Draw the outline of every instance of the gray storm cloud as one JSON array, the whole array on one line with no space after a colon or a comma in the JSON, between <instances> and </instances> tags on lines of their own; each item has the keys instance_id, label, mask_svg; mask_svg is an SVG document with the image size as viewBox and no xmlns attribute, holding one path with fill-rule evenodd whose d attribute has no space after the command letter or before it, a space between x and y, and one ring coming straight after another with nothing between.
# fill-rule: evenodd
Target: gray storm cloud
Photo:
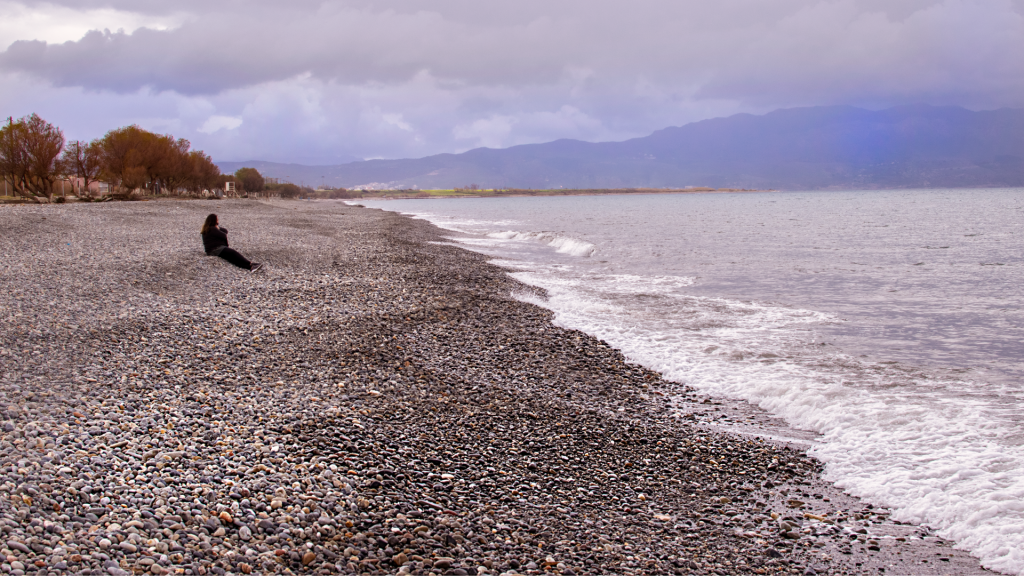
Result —
<instances>
[{"instance_id":1,"label":"gray storm cloud","mask_svg":"<svg viewBox=\"0 0 1024 576\"><path fill-rule=\"evenodd\" d=\"M726 0L712 3L674 0L518 2L431 1L261 2L84 2L63 2L74 9L107 8L154 15L178 13L182 24L166 31L142 28L129 32L92 31L72 42L16 41L0 54L0 74L34 86L153 100L179 97L179 122L198 131L193 138L226 148L258 128L302 148L303 137L335 131L359 136L363 149L328 138L332 146L360 156L422 154L483 145L497 146L562 137L597 139L635 136L669 125L729 112L764 111L778 107L840 103L879 106L915 102L990 108L1024 104L1024 0L884 2L880 0Z\"/></svg>"}]
</instances>

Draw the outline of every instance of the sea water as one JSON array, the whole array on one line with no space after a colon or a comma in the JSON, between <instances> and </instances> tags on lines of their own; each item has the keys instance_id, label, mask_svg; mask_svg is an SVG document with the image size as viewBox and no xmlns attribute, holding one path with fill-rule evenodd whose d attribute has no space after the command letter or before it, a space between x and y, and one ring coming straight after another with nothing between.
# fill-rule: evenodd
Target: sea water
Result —
<instances>
[{"instance_id":1,"label":"sea water","mask_svg":"<svg viewBox=\"0 0 1024 576\"><path fill-rule=\"evenodd\" d=\"M546 297L520 296L555 312L555 323L602 338L635 361L708 394L746 400L820 436L812 451L826 466L825 477L852 494L894 509L894 519L929 525L981 559L984 566L1009 574L1024 572L1024 189L625 195L374 201L360 203L425 218L446 230L455 242L489 255L520 281L545 289Z\"/></svg>"}]
</instances>

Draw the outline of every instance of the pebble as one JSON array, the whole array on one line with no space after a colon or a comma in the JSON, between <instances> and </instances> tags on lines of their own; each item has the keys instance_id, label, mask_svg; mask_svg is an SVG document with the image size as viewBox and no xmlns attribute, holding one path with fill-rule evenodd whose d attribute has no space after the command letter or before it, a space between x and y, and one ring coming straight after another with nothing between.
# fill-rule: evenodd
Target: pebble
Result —
<instances>
[{"instance_id":1,"label":"pebble","mask_svg":"<svg viewBox=\"0 0 1024 576\"><path fill-rule=\"evenodd\" d=\"M659 390L695 394L634 363L598 339L553 325L551 313L510 296L530 290L478 255L448 245L430 224L387 213L331 203L228 201L165 202L0 206L2 254L0 329L5 371L0 372L0 522L10 569L76 573L217 575L243 573L637 573L802 573L815 561L817 573L855 573L854 564L821 560L810 539L850 541L815 513L813 498L785 502L781 489L816 477L821 466L802 452L766 441L714 432L671 418ZM232 246L269 267L252 275L201 253L197 226L212 211L231 229Z\"/></svg>"}]
</instances>

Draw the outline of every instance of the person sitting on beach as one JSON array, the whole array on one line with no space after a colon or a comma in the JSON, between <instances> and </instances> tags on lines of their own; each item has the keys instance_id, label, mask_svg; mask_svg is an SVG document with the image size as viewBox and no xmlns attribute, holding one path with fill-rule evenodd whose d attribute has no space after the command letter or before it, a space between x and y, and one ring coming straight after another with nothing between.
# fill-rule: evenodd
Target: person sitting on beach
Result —
<instances>
[{"instance_id":1,"label":"person sitting on beach","mask_svg":"<svg viewBox=\"0 0 1024 576\"><path fill-rule=\"evenodd\" d=\"M201 234L206 254L217 256L238 267L250 270L254 272L262 268L264 264L251 262L239 253L228 246L227 229L218 226L218 218L216 214L210 214L205 220L201 230Z\"/></svg>"}]
</instances>

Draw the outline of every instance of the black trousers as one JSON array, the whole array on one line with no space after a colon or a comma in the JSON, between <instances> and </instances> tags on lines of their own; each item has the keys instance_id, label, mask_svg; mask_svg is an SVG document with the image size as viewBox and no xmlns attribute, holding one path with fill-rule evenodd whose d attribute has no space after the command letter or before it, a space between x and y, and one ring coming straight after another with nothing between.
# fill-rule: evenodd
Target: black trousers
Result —
<instances>
[{"instance_id":1,"label":"black trousers","mask_svg":"<svg viewBox=\"0 0 1024 576\"><path fill-rule=\"evenodd\" d=\"M245 269L251 269L252 265L250 261L236 251L228 247L225 247L216 255L237 267Z\"/></svg>"}]
</instances>

